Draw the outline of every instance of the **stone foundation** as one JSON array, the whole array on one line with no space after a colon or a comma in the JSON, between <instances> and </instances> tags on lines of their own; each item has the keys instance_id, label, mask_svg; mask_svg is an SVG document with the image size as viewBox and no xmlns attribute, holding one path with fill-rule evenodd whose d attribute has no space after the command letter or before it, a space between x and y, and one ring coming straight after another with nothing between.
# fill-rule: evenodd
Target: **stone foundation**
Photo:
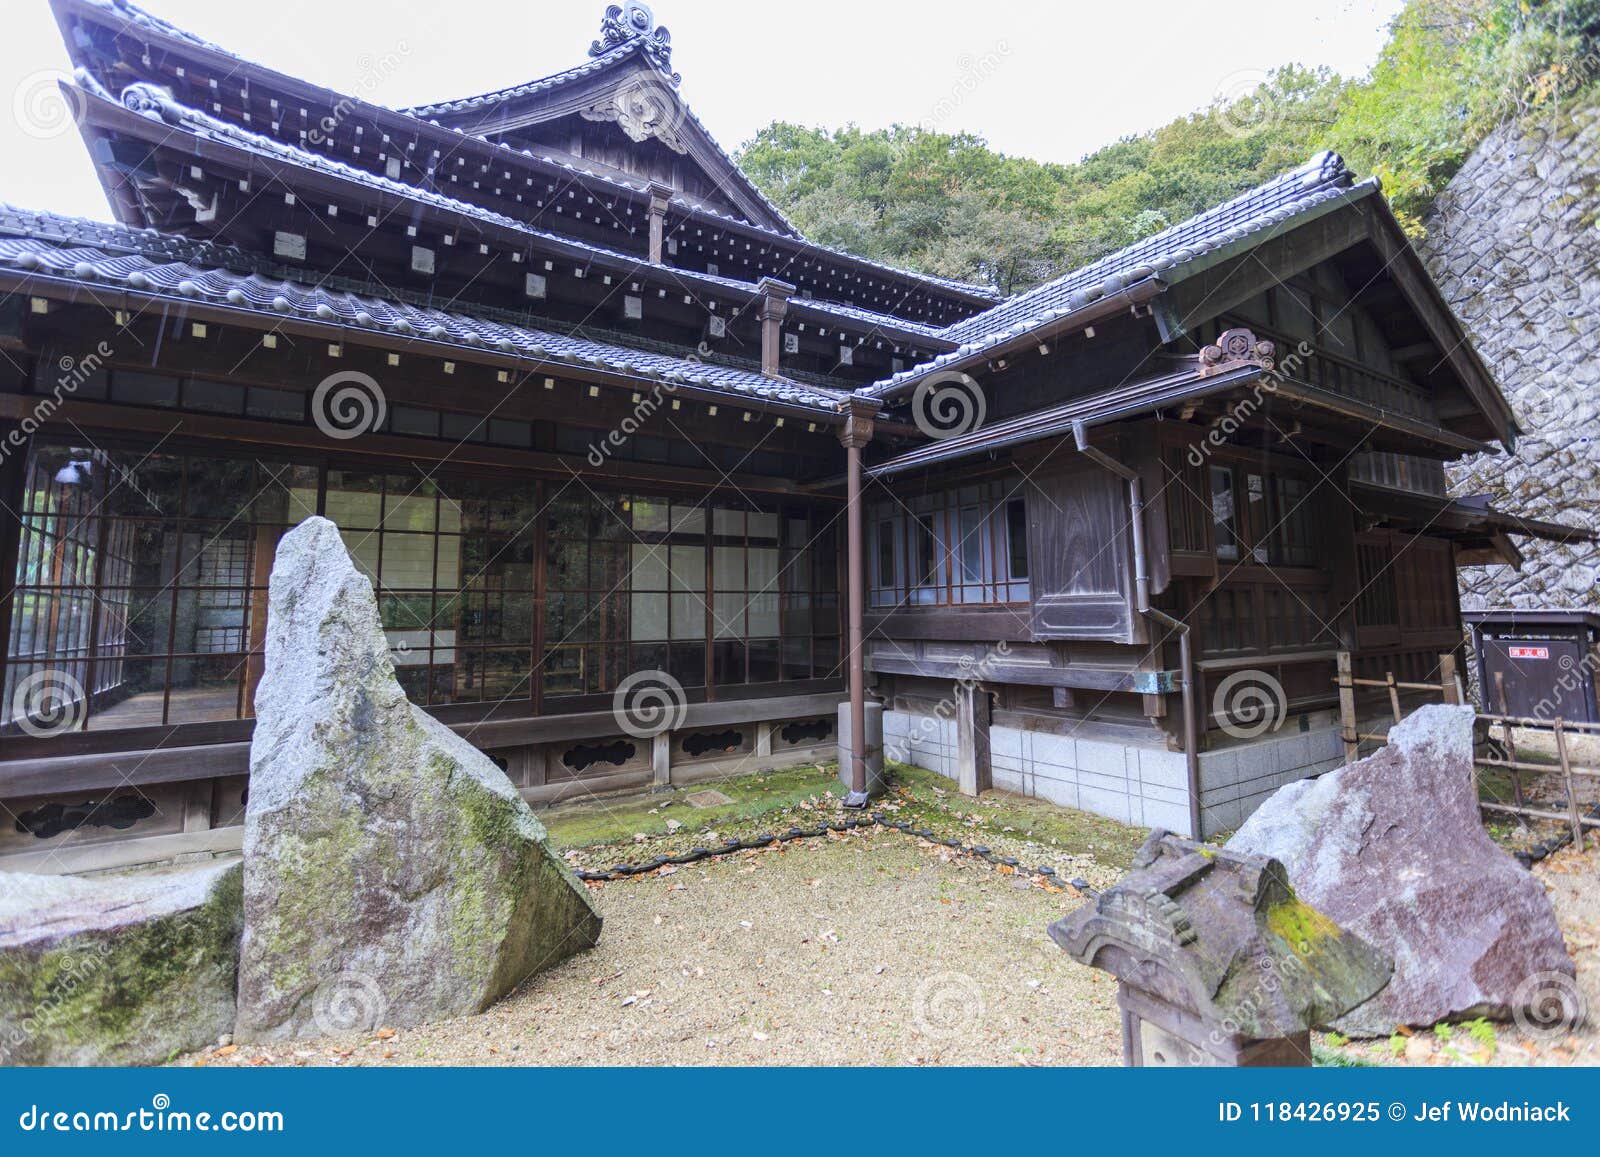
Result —
<instances>
[{"instance_id":1,"label":"stone foundation","mask_svg":"<svg viewBox=\"0 0 1600 1157\"><path fill-rule=\"evenodd\" d=\"M1192 837L1185 754L1155 746L997 725L990 730L993 786L1138 826L1163 829ZM1305 732L1283 733L1200 755L1203 837L1235 830L1254 809L1283 784L1329 771L1342 764L1342 747L1336 725ZM901 711L884 712L884 741L887 758L956 779L956 721Z\"/></svg>"}]
</instances>

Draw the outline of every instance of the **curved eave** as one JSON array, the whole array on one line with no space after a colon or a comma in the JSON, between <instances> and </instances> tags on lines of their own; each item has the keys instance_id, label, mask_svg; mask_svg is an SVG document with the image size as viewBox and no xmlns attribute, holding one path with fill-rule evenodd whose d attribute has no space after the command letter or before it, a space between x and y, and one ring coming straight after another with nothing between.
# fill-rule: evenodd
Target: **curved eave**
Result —
<instances>
[{"instance_id":1,"label":"curved eave","mask_svg":"<svg viewBox=\"0 0 1600 1157\"><path fill-rule=\"evenodd\" d=\"M107 7L92 0L50 0L74 66L88 67L72 34L70 19L80 18L146 41L159 42L226 75L249 71L295 98L349 110L349 116L403 131L419 131L453 151L465 148L479 156L492 155L495 161L526 165L543 174L590 188L589 181L643 202L648 197L648 182L622 181L527 151L515 150L406 113L300 79L245 58L153 18L118 31ZM786 229L774 229L721 212L681 195L673 198L673 209L711 227L729 230L753 240L793 247L797 256L814 255L851 270L908 286L948 304L956 304L976 311L991 308L1001 299L991 288L965 284L890 266L812 242Z\"/></svg>"},{"instance_id":2,"label":"curved eave","mask_svg":"<svg viewBox=\"0 0 1600 1157\"><path fill-rule=\"evenodd\" d=\"M101 133L121 133L157 149L169 148L198 159L226 164L242 172L297 189L314 188L329 196L375 201L391 211L425 212L455 227L515 240L516 245L649 282L654 286L678 290L686 283L702 287L705 292L732 297L747 307L762 298L753 284L648 262L642 258L527 226L503 215L440 193L433 193L312 155L297 157L295 148L224 123L221 133L196 132L192 123L157 120L80 88L71 97L83 110L80 126L91 146ZM790 312L841 330L894 339L903 343L937 351L954 347L929 328L858 308L802 298L790 298ZM147 225L129 208L130 199L103 167L96 166L124 224ZM177 106L192 117L213 121L204 113Z\"/></svg>"}]
</instances>

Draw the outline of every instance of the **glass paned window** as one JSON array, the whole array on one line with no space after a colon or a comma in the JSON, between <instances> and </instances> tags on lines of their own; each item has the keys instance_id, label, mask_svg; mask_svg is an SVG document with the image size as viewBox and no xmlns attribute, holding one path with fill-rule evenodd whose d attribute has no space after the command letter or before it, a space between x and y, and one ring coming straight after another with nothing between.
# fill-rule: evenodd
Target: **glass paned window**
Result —
<instances>
[{"instance_id":1,"label":"glass paned window","mask_svg":"<svg viewBox=\"0 0 1600 1157\"><path fill-rule=\"evenodd\" d=\"M870 604L885 610L905 605L1025 602L1029 599L1026 508L1019 478L964 486L955 490L919 496L907 504L897 500L874 504L869 514Z\"/></svg>"}]
</instances>

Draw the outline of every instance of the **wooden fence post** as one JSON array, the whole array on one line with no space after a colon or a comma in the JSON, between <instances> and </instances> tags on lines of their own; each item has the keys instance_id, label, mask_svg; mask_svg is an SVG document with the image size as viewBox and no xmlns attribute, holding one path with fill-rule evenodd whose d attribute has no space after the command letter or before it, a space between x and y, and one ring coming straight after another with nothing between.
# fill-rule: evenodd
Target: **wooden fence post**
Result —
<instances>
[{"instance_id":1,"label":"wooden fence post","mask_svg":"<svg viewBox=\"0 0 1600 1157\"><path fill-rule=\"evenodd\" d=\"M1462 703L1461 688L1458 680L1456 657L1451 653L1441 653L1439 657L1442 694L1444 704L1458 704Z\"/></svg>"},{"instance_id":2,"label":"wooden fence post","mask_svg":"<svg viewBox=\"0 0 1600 1157\"><path fill-rule=\"evenodd\" d=\"M1347 651L1339 651L1336 658L1337 680L1339 691L1341 735L1344 748L1344 761L1347 765L1355 762L1359 755L1359 740L1357 735L1351 653Z\"/></svg>"},{"instance_id":3,"label":"wooden fence post","mask_svg":"<svg viewBox=\"0 0 1600 1157\"><path fill-rule=\"evenodd\" d=\"M1566 797L1574 845L1580 854L1584 851L1585 841L1581 812L1577 799L1567 746L1563 719L1559 717L1554 721L1554 731Z\"/></svg>"},{"instance_id":4,"label":"wooden fence post","mask_svg":"<svg viewBox=\"0 0 1600 1157\"><path fill-rule=\"evenodd\" d=\"M1385 673L1388 692L1395 723L1399 723L1403 718L1396 679L1392 670Z\"/></svg>"},{"instance_id":5,"label":"wooden fence post","mask_svg":"<svg viewBox=\"0 0 1600 1157\"><path fill-rule=\"evenodd\" d=\"M1510 721L1504 682L1504 671L1495 671L1494 676L1495 689L1499 712L1501 716L1502 743L1506 753L1506 759L1511 765L1509 769L1513 788L1513 802L1518 809L1526 807L1520 779L1520 769L1516 766L1518 757L1515 739ZM1525 830L1530 826L1526 817L1519 814L1516 818Z\"/></svg>"}]
</instances>

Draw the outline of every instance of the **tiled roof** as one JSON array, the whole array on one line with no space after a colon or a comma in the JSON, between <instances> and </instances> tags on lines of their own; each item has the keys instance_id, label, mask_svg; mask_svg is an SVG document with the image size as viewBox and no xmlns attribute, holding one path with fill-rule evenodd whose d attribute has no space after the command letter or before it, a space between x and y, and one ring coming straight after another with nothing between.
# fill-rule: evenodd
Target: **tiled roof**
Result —
<instances>
[{"instance_id":1,"label":"tiled roof","mask_svg":"<svg viewBox=\"0 0 1600 1157\"><path fill-rule=\"evenodd\" d=\"M570 82L604 70L637 53L643 40L631 40L569 69L541 78L474 96L402 108L396 111L422 119L429 119L440 115L474 111L524 96L552 90Z\"/></svg>"},{"instance_id":2,"label":"tiled roof","mask_svg":"<svg viewBox=\"0 0 1600 1157\"><path fill-rule=\"evenodd\" d=\"M616 344L409 302L398 297L363 294L227 267L250 256L241 250L204 245L145 230L137 230L0 206L0 270L216 305L252 313L324 323L470 349L492 350L558 366L562 363L825 411L836 411L843 394L735 367Z\"/></svg>"},{"instance_id":3,"label":"tiled roof","mask_svg":"<svg viewBox=\"0 0 1600 1157\"><path fill-rule=\"evenodd\" d=\"M871 386L867 392L879 396L945 366L1021 336L1136 283L1156 278L1169 285L1333 208L1378 191L1375 178L1358 183L1337 154L1324 152L1297 168L1198 215L942 330L942 336L963 343L961 348Z\"/></svg>"},{"instance_id":4,"label":"tiled roof","mask_svg":"<svg viewBox=\"0 0 1600 1157\"><path fill-rule=\"evenodd\" d=\"M892 266L807 240L796 231L774 229L722 211L680 193L672 197L672 207L694 219L707 220L801 249L885 277L918 282L977 300L999 301L999 295L992 287L954 280ZM503 141L492 141L482 134L465 133L458 127L441 125L437 120L417 115L417 110L397 110L313 84L346 108L422 122L437 132L448 132L464 140L518 156L558 175L611 186L638 198L649 191L649 181L632 181L550 154L515 148ZM102 11L151 33L226 56L242 65L267 74L276 71L180 29L122 0L71 0L77 4ZM609 53L556 76L573 76L609 57ZM686 104L684 109L714 145L714 139ZM622 45L614 52L633 51L629 45Z\"/></svg>"},{"instance_id":5,"label":"tiled roof","mask_svg":"<svg viewBox=\"0 0 1600 1157\"><path fill-rule=\"evenodd\" d=\"M579 65L555 74L491 92L439 103L411 107L400 110L403 114L435 122L438 116L477 111L526 96L550 91L610 69L636 54L650 67L648 54L641 52L647 41L635 37ZM748 177L676 91L676 78L663 73L662 90L669 93L688 121L692 122L703 138L744 185L746 192L796 239L801 239L801 232L783 213Z\"/></svg>"},{"instance_id":6,"label":"tiled roof","mask_svg":"<svg viewBox=\"0 0 1600 1157\"><path fill-rule=\"evenodd\" d=\"M205 139L240 148L251 153L314 170L382 192L420 202L507 230L564 251L573 251L643 278L664 274L670 281L727 288L752 301L759 294L751 282L672 267L652 265L638 256L583 242L561 234L535 228L497 211L409 183L395 180L248 130L176 101L166 89L140 81L123 90L122 104L162 123L179 126ZM942 346L938 327L826 300L796 297L792 304L802 310L852 320L888 334L903 334L923 337ZM109 96L87 90L80 101L110 100Z\"/></svg>"}]
</instances>

